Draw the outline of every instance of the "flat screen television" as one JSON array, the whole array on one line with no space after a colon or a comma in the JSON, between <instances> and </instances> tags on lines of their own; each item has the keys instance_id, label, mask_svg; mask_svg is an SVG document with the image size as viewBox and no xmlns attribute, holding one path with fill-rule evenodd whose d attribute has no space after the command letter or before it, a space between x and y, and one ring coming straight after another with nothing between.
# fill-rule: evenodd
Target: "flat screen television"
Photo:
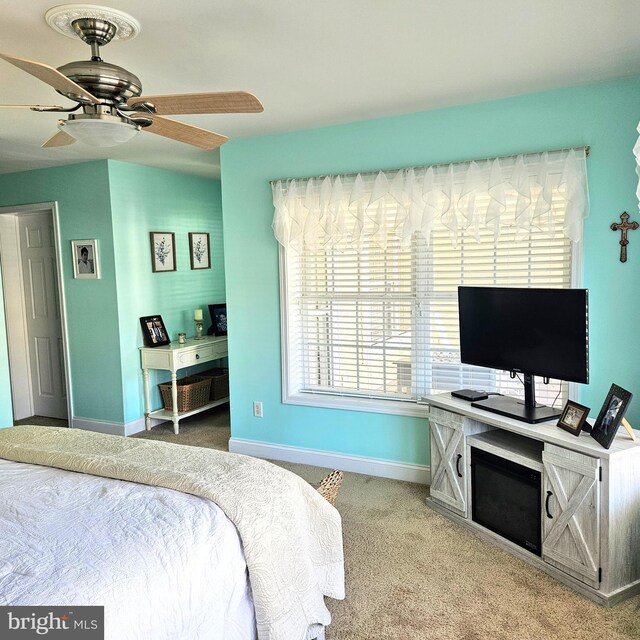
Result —
<instances>
[{"instance_id":1,"label":"flat screen television","mask_svg":"<svg viewBox=\"0 0 640 640\"><path fill-rule=\"evenodd\" d=\"M524 381L525 401L507 396L491 395L488 399L472 403L473 406L531 423L537 423L559 417L561 410L539 405L535 402L535 376L582 383L588 383L588 289L551 289L460 286L458 291L461 363L480 366L522 374Z\"/></svg>"}]
</instances>

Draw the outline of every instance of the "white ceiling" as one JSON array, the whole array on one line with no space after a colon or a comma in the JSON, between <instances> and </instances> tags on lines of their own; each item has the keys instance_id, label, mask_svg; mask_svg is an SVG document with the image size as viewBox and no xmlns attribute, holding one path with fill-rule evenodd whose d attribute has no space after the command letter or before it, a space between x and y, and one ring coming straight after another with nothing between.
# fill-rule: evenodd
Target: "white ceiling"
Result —
<instances>
[{"instance_id":1,"label":"white ceiling","mask_svg":"<svg viewBox=\"0 0 640 640\"><path fill-rule=\"evenodd\" d=\"M256 94L266 107L263 114L184 116L177 119L238 138L420 111L640 73L640 2L635 0L95 0L100 4L127 12L140 21L143 30L135 40L110 43L100 51L105 60L127 68L142 80L144 94L245 90ZM0 172L4 173L106 157L209 176L219 175L219 152L202 150L147 133L120 147L100 151L80 144L52 149L39 148L56 130L57 115L0 108ZM2 0L0 51L56 66L90 57L89 46L54 32L44 21L45 11L59 3L54 0ZM53 89L0 59L0 103L67 104Z\"/></svg>"}]
</instances>

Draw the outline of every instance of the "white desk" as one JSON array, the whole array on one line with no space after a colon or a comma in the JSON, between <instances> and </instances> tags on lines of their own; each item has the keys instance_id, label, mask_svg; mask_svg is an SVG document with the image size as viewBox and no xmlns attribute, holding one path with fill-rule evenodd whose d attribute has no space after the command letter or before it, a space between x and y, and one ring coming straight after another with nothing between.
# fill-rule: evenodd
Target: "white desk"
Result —
<instances>
[{"instance_id":1,"label":"white desk","mask_svg":"<svg viewBox=\"0 0 640 640\"><path fill-rule=\"evenodd\" d=\"M219 337L207 336L200 340L190 339L183 345L176 342L166 346L153 348L145 347L140 347L144 386L145 430L151 430L151 418L158 418L168 420L172 420L175 434L179 434L179 423L180 419L219 405L229 401L228 397L213 401L195 409L178 413L177 390L177 373L180 369L221 359L227 356L227 336ZM171 372L172 390L172 411L162 409L151 412L150 404L149 369L167 370Z\"/></svg>"}]
</instances>

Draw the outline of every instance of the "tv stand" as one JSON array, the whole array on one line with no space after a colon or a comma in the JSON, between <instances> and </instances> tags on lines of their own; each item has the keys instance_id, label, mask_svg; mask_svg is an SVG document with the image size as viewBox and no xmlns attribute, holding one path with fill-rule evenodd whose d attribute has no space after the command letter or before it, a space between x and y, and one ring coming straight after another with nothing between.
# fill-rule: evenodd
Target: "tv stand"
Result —
<instances>
[{"instance_id":1,"label":"tv stand","mask_svg":"<svg viewBox=\"0 0 640 640\"><path fill-rule=\"evenodd\" d=\"M525 422L535 424L559 418L561 411L552 407L541 405L530 406L515 398L508 396L492 396L487 399L471 403L471 406Z\"/></svg>"},{"instance_id":2,"label":"tv stand","mask_svg":"<svg viewBox=\"0 0 640 640\"><path fill-rule=\"evenodd\" d=\"M600 604L611 605L640 592L640 442L633 440L621 429L609 449L605 449L586 433L575 436L557 427L556 420L531 424L483 409L444 393L426 396L423 400L429 405L430 459L431 485L427 505L436 511L527 562ZM473 502L471 474L471 447L483 449L502 458L540 471L542 487L541 514L541 556L536 555L473 520Z\"/></svg>"}]
</instances>

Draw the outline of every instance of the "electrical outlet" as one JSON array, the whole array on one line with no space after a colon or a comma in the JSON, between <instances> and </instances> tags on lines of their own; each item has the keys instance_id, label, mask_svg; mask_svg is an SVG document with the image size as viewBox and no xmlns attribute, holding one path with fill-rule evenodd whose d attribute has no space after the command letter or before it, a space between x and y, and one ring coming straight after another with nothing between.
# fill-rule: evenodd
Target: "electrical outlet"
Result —
<instances>
[{"instance_id":1,"label":"electrical outlet","mask_svg":"<svg viewBox=\"0 0 640 640\"><path fill-rule=\"evenodd\" d=\"M253 404L253 413L254 417L262 418L263 416L263 409L262 402L258 401L254 401Z\"/></svg>"}]
</instances>

